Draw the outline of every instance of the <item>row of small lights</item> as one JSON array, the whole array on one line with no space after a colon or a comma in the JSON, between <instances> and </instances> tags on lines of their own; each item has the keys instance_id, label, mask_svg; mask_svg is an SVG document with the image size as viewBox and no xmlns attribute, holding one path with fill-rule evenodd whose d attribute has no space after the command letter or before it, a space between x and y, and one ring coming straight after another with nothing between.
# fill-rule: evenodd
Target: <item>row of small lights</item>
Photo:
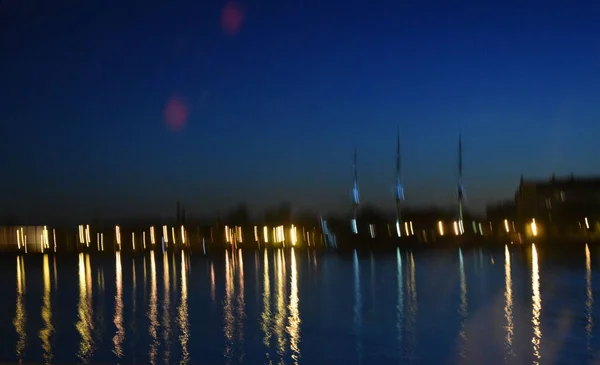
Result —
<instances>
[{"instance_id":1,"label":"row of small lights","mask_svg":"<svg viewBox=\"0 0 600 365\"><path fill-rule=\"evenodd\" d=\"M242 227L238 226L233 227L225 226L225 242L234 245L237 243L243 243ZM285 230L283 225L272 227L272 235L274 243L285 243ZM297 234L297 227L292 224L289 230L290 242L292 245L296 245L298 241ZM269 243L269 227L264 226L262 230L263 242L265 243ZM254 225L254 241L260 243L259 227ZM310 245L310 234L305 236L309 245Z\"/></svg>"},{"instance_id":2,"label":"row of small lights","mask_svg":"<svg viewBox=\"0 0 600 365\"><path fill-rule=\"evenodd\" d=\"M534 217L529 225L530 225L531 230L533 236L537 236L538 233L537 224ZM504 222L505 230L508 234L510 232L510 228L509 224L508 219L505 219ZM511 222L512 227L513 231L516 231L514 223L515 222ZM587 218L585 218L586 225L589 229Z\"/></svg>"},{"instance_id":3,"label":"row of small lights","mask_svg":"<svg viewBox=\"0 0 600 365\"><path fill-rule=\"evenodd\" d=\"M91 242L90 233L90 226L79 225L79 239L81 245L85 244L88 248ZM121 250L122 246L121 227L117 225L115 228L115 236L118 249ZM99 251L104 251L104 246L103 233L97 233L97 245ZM165 244L169 243L168 227L165 224L162 228L163 232L163 239ZM150 226L150 241L151 245L155 245L156 243L154 226ZM182 244L186 244L186 233L183 224L181 227L181 240ZM142 231L142 246L145 251L147 246L146 241L146 231ZM175 227L171 227L172 243L177 244L176 240ZM136 243L135 232L132 232L132 247L135 252L136 249Z\"/></svg>"},{"instance_id":4,"label":"row of small lights","mask_svg":"<svg viewBox=\"0 0 600 365\"><path fill-rule=\"evenodd\" d=\"M17 247L20 252L22 246L26 254L27 252L27 236L24 232L24 227L16 230L17 242ZM47 226L43 226L43 230L40 236L40 248L42 252L46 249L49 249L49 242L48 231ZM56 251L56 237L55 230L53 230L53 247L55 253Z\"/></svg>"}]
</instances>

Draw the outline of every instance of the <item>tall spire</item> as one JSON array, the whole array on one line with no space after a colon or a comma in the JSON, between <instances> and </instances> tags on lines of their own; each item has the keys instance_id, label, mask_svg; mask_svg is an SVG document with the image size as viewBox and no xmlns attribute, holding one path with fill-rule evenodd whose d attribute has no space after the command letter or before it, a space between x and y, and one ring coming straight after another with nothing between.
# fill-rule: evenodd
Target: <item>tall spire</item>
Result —
<instances>
[{"instance_id":1,"label":"tall spire","mask_svg":"<svg viewBox=\"0 0 600 365\"><path fill-rule=\"evenodd\" d=\"M462 178L462 138L461 133L459 128L459 142L458 146L459 162L459 182Z\"/></svg>"},{"instance_id":2,"label":"tall spire","mask_svg":"<svg viewBox=\"0 0 600 365\"><path fill-rule=\"evenodd\" d=\"M357 224L357 219L359 200L358 174L357 169L357 150L355 146L354 150L353 171L353 187L352 191L353 207L353 216L351 224L353 233L358 233Z\"/></svg>"},{"instance_id":3,"label":"tall spire","mask_svg":"<svg viewBox=\"0 0 600 365\"><path fill-rule=\"evenodd\" d=\"M399 181L401 166L400 147L400 138L399 129L398 127L397 134L397 147L396 166L396 171L398 179Z\"/></svg>"},{"instance_id":4,"label":"tall spire","mask_svg":"<svg viewBox=\"0 0 600 365\"><path fill-rule=\"evenodd\" d=\"M397 219L396 224L396 228L398 236L401 236L402 227L401 206L400 200L404 200L404 192L403 187L401 181L401 160L400 145L400 141L399 128L397 134L397 144L396 167L396 182L395 195L396 211Z\"/></svg>"},{"instance_id":5,"label":"tall spire","mask_svg":"<svg viewBox=\"0 0 600 365\"><path fill-rule=\"evenodd\" d=\"M463 207L464 189L462 183L463 162L462 161L462 136L459 128L458 145L458 184L457 188L458 208L458 223L461 234L464 232L463 219Z\"/></svg>"}]
</instances>

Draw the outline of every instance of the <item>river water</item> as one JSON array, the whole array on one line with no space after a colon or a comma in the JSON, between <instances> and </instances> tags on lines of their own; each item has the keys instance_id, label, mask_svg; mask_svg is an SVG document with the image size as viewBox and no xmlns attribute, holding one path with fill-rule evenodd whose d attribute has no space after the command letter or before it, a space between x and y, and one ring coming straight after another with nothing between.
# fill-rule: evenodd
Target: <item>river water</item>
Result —
<instances>
[{"instance_id":1,"label":"river water","mask_svg":"<svg viewBox=\"0 0 600 365\"><path fill-rule=\"evenodd\" d=\"M251 251L227 251L208 257L183 253L151 253L134 257L125 255L9 256L0 259L3 288L0 298L0 329L4 338L0 353L0 362L34 363L157 364L456 364L600 364L600 323L596 323L599 276L595 266L599 253L587 247L568 254L545 254L543 248L510 246L496 251L449 249L423 252L393 251L386 253L358 252L343 254L299 250Z\"/></svg>"}]
</instances>

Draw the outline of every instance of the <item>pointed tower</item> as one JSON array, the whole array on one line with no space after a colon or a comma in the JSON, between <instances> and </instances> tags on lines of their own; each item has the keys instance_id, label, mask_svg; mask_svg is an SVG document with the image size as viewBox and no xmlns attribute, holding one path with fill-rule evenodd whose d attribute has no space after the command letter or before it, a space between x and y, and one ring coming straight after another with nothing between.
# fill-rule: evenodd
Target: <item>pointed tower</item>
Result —
<instances>
[{"instance_id":1,"label":"pointed tower","mask_svg":"<svg viewBox=\"0 0 600 365\"><path fill-rule=\"evenodd\" d=\"M459 229L461 234L464 233L463 210L464 188L462 184L462 172L463 168L462 159L462 137L459 129L458 150L458 184L457 188L458 210L458 223Z\"/></svg>"},{"instance_id":2,"label":"pointed tower","mask_svg":"<svg viewBox=\"0 0 600 365\"><path fill-rule=\"evenodd\" d=\"M397 144L396 167L396 181L395 194L396 214L397 218L396 223L396 230L399 237L401 236L402 228L401 228L403 223L401 213L401 201L404 200L404 191L401 180L401 161L400 146L400 142L399 129L397 135Z\"/></svg>"},{"instance_id":3,"label":"pointed tower","mask_svg":"<svg viewBox=\"0 0 600 365\"><path fill-rule=\"evenodd\" d=\"M359 189L358 184L357 161L357 151L355 146L354 154L353 167L353 187L352 191L353 207L353 217L351 223L352 233L358 233L357 220L358 211L359 203Z\"/></svg>"}]
</instances>

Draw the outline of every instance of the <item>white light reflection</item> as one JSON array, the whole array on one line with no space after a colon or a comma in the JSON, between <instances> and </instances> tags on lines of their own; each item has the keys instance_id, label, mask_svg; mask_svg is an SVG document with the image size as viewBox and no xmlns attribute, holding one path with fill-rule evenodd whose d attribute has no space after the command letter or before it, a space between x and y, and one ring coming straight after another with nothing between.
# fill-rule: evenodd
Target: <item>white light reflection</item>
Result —
<instances>
[{"instance_id":1,"label":"white light reflection","mask_svg":"<svg viewBox=\"0 0 600 365\"><path fill-rule=\"evenodd\" d=\"M591 345L592 333L594 325L593 316L593 305L594 301L593 296L592 282L591 261L591 257L589 248L587 243L585 247L586 269L586 305L585 303L586 311L586 334L588 355L593 355Z\"/></svg>"},{"instance_id":2,"label":"white light reflection","mask_svg":"<svg viewBox=\"0 0 600 365\"><path fill-rule=\"evenodd\" d=\"M396 319L397 339L399 344L398 349L402 355L403 341L403 332L404 310L404 298L403 277L402 260L399 248L397 248L397 292L396 315Z\"/></svg>"},{"instance_id":3,"label":"white light reflection","mask_svg":"<svg viewBox=\"0 0 600 365\"><path fill-rule=\"evenodd\" d=\"M26 326L27 319L24 300L25 290L25 269L24 258L18 255L17 260L16 276L17 276L17 293L15 316L13 322L17 334L16 351L17 358L19 364L22 364L25 353L27 341Z\"/></svg>"},{"instance_id":4,"label":"white light reflection","mask_svg":"<svg viewBox=\"0 0 600 365\"><path fill-rule=\"evenodd\" d=\"M149 332L151 340L149 351L149 360L150 364L156 364L159 341L158 340L158 329L159 325L157 317L158 317L157 298L157 287L156 268L154 251L150 251L150 276L151 280L150 291L150 298L148 315L149 321Z\"/></svg>"},{"instance_id":5,"label":"white light reflection","mask_svg":"<svg viewBox=\"0 0 600 365\"><path fill-rule=\"evenodd\" d=\"M267 251L265 249L264 254L263 281L263 310L261 316L261 328L263 332L263 343L268 351L271 346L271 339L272 335L271 330L272 315L270 305L271 307L270 282L269 263Z\"/></svg>"},{"instance_id":6,"label":"white light reflection","mask_svg":"<svg viewBox=\"0 0 600 365\"><path fill-rule=\"evenodd\" d=\"M42 342L42 347L44 351L44 359L46 365L52 363L53 354L52 351L51 337L54 332L54 328L52 324L51 295L50 268L48 255L46 253L43 258L43 272L44 288L43 305L41 314L44 326L39 332L39 336Z\"/></svg>"},{"instance_id":7,"label":"white light reflection","mask_svg":"<svg viewBox=\"0 0 600 365\"><path fill-rule=\"evenodd\" d=\"M504 314L506 322L505 327L505 344L507 353L506 358L507 362L511 362L510 358L514 357L513 342L514 331L513 314L513 301L512 286L511 263L510 253L507 245L505 245L505 299Z\"/></svg>"},{"instance_id":8,"label":"white light reflection","mask_svg":"<svg viewBox=\"0 0 600 365\"><path fill-rule=\"evenodd\" d=\"M370 253L370 259L371 279L371 300L374 306L376 301L375 290L376 286L375 281L375 262L373 254L374 253Z\"/></svg>"},{"instance_id":9,"label":"white light reflection","mask_svg":"<svg viewBox=\"0 0 600 365\"><path fill-rule=\"evenodd\" d=\"M540 323L540 316L542 304L540 289L538 256L535 244L532 244L532 305L533 303L532 314L533 337L532 339L534 360L533 364L539 364L541 357L540 350L540 346L542 335Z\"/></svg>"},{"instance_id":10,"label":"white light reflection","mask_svg":"<svg viewBox=\"0 0 600 365\"><path fill-rule=\"evenodd\" d=\"M288 328L287 328L290 339L290 349L293 354L291 356L294 364L298 364L300 356L300 350L299 346L300 340L300 324L301 322L299 313L298 278L297 267L294 248L291 249L291 286L289 310L290 314L288 320Z\"/></svg>"},{"instance_id":11,"label":"white light reflection","mask_svg":"<svg viewBox=\"0 0 600 365\"><path fill-rule=\"evenodd\" d=\"M460 352L461 360L466 360L467 352L467 343L468 339L466 331L466 321L468 314L467 291L465 272L462 250L459 247L459 262L460 284L460 305L459 312L461 320L460 321L460 330L459 334L460 342Z\"/></svg>"},{"instance_id":12,"label":"white light reflection","mask_svg":"<svg viewBox=\"0 0 600 365\"><path fill-rule=\"evenodd\" d=\"M416 269L413 252L412 251L408 257L408 262L409 266L407 276L408 305L407 312L407 351L406 356L411 361L415 359L416 343L416 321L418 308L417 303L416 281L415 274Z\"/></svg>"},{"instance_id":13,"label":"white light reflection","mask_svg":"<svg viewBox=\"0 0 600 365\"><path fill-rule=\"evenodd\" d=\"M120 251L116 251L115 264L116 276L115 281L116 287L115 306L115 310L113 322L116 328L116 332L113 338L113 343L114 347L113 352L118 359L123 358L123 349L122 345L125 338L125 330L123 324L123 318L122 275L122 268Z\"/></svg>"},{"instance_id":14,"label":"white light reflection","mask_svg":"<svg viewBox=\"0 0 600 365\"><path fill-rule=\"evenodd\" d=\"M357 252L358 251L354 250L354 257L353 261L354 265L354 316L355 332L357 344L357 350L358 362L362 364L362 312L362 298L361 294L360 281L359 262Z\"/></svg>"},{"instance_id":15,"label":"white light reflection","mask_svg":"<svg viewBox=\"0 0 600 365\"><path fill-rule=\"evenodd\" d=\"M181 301L178 312L178 321L180 329L180 333L179 337L182 353L180 363L180 365L186 365L189 361L189 354L187 346L189 338L188 307L187 301L188 297L187 278L187 265L184 251L181 251Z\"/></svg>"}]
</instances>

